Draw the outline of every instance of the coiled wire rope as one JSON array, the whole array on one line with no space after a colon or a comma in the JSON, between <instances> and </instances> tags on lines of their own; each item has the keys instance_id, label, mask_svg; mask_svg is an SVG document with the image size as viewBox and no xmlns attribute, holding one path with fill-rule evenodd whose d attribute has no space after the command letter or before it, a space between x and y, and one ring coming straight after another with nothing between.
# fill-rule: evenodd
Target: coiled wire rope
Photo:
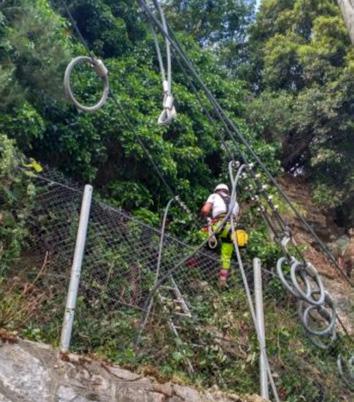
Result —
<instances>
[{"instance_id":1,"label":"coiled wire rope","mask_svg":"<svg viewBox=\"0 0 354 402\"><path fill-rule=\"evenodd\" d=\"M103 61L95 56L93 52L91 51L78 26L65 0L62 0L61 2L79 39L88 52L89 56L79 56L72 59L65 70L64 79L64 87L65 93L69 100L75 105L77 109L86 112L94 112L102 108L107 101L109 96L110 90L108 74L108 70ZM83 104L77 100L72 88L72 74L75 68L76 67L84 63L88 63L94 70L96 74L103 83L103 91L99 100L96 104L89 106Z\"/></svg>"},{"instance_id":2,"label":"coiled wire rope","mask_svg":"<svg viewBox=\"0 0 354 402\"><path fill-rule=\"evenodd\" d=\"M102 60L95 57L83 56L78 56L71 60L67 67L65 71L64 78L64 84L65 94L69 99L76 107L78 109L85 112L95 112L102 108L107 101L110 91L108 75L108 70L104 64ZM103 91L100 100L96 104L89 106L85 105L78 101L73 91L72 86L72 78L71 78L74 68L83 63L88 63L95 71L98 77L102 80L103 84Z\"/></svg>"},{"instance_id":3,"label":"coiled wire rope","mask_svg":"<svg viewBox=\"0 0 354 402\"><path fill-rule=\"evenodd\" d=\"M159 23L149 11L144 1L142 0L140 2L150 18L153 26L156 25L165 37L166 42L169 46L172 44L194 76L197 78L202 87L205 91L208 98L211 102L217 114L225 126L227 132L232 140L235 141L235 137L234 134L238 135L242 142L251 153L255 159L260 165L267 175L272 182L280 192L291 208L295 211L296 215L300 217L301 220L304 225L310 232L316 240L320 245L322 249L327 255L334 263L337 269L337 265L332 255L328 251L328 250L319 239L312 229L302 217L303 216L299 215L286 195L281 190L268 170L260 160L251 147L248 143L236 128L236 127L232 122L225 114L223 110L218 103L199 76L193 66L185 56L179 45L171 41L171 38L167 30L167 26L164 16L162 19L162 24ZM91 57L87 57L82 60L81 61L80 57L75 59L69 64L70 68L68 72L66 81L70 83L70 78L71 72L75 66L79 63L84 62L89 62L88 59L90 60L90 64L95 68L96 72L102 79L107 78L107 86L108 84L108 72L103 63L99 59L95 59L91 54ZM304 311L307 311L306 319L303 319L307 326L309 321L308 318L315 308L320 308L320 316L328 318L334 316L323 312L323 306L317 302L323 297L323 293L319 284L317 280L316 280L319 289L318 293L320 298L316 302L309 305L313 307L310 311L307 307ZM105 95L107 91L107 96L108 98L109 88L104 87L104 91L101 99L96 105L92 106L85 106L80 104L76 106L81 110L90 111L95 111L91 108L94 108L98 105L102 106L107 99ZM313 297L316 293L316 289L312 290L310 294L308 294L308 283L303 279L303 283L305 284L305 291L302 296L304 295L306 296L304 302L310 300L313 302L315 300ZM165 88L170 91L166 93L170 95L171 95L171 86L164 84L164 92L166 94ZM305 271L307 276L311 276L307 269L303 267L300 277L303 278L303 274ZM167 107L167 109L172 110L170 106L171 102L170 99L168 104L166 99L166 105L164 104L164 108ZM198 250L204 247L208 240L208 239L200 245L197 250ZM189 257L187 259L183 259L173 270L184 263ZM326 335L329 333L328 328L335 325L332 325L332 319L327 328ZM154 3L157 8L161 10L159 3L155 0ZM159 282L164 279L162 277L155 286L155 288L159 286ZM70 98L70 92L66 87L66 89ZM225 216L225 222L229 217L230 216ZM298 287L300 288L298 281L296 280ZM293 283L295 289L297 289L295 283ZM158 62L162 61L162 56ZM154 32L155 36L156 38L156 32ZM173 104L173 97L172 99L172 106ZM294 267L294 260L292 265ZM217 229L214 233L217 233ZM284 240L287 237L283 237ZM213 234L208 237L210 238ZM71 87L68 88L71 90ZM168 83L168 76L167 81ZM286 249L286 243L285 246Z\"/></svg>"},{"instance_id":4,"label":"coiled wire rope","mask_svg":"<svg viewBox=\"0 0 354 402\"><path fill-rule=\"evenodd\" d=\"M276 213L275 217L278 221L275 225L269 216L265 207L261 203L260 198L258 195L251 197L260 204L259 209L268 227L273 231L274 237L285 255L279 258L276 265L276 273L284 288L298 300L298 314L307 334L312 342L322 349L328 349L336 338L336 329L335 327L337 315L334 303L325 289L319 273L312 264L306 261L299 248L295 248L301 259L300 261L288 251L288 244L294 246L291 231L287 228L286 223L278 218ZM265 197L273 212L277 210L269 197ZM327 342L317 339L320 337L325 337ZM277 232L276 225L280 231L280 236ZM317 329L319 324L322 329ZM284 240L285 236L287 240L285 244Z\"/></svg>"}]
</instances>

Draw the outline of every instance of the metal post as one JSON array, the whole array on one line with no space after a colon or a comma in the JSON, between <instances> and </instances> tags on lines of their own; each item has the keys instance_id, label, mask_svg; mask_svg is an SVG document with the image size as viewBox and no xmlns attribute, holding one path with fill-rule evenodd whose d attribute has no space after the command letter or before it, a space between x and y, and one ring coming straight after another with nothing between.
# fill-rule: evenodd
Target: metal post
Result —
<instances>
[{"instance_id":1,"label":"metal post","mask_svg":"<svg viewBox=\"0 0 354 402\"><path fill-rule=\"evenodd\" d=\"M79 285L80 280L81 268L83 259L86 240L91 203L93 189L91 185L86 185L84 191L81 208L79 223L73 260L69 287L63 324L60 343L60 352L66 352L69 350L71 338L75 310Z\"/></svg>"},{"instance_id":2,"label":"metal post","mask_svg":"<svg viewBox=\"0 0 354 402\"><path fill-rule=\"evenodd\" d=\"M261 395L263 399L269 400L269 396L268 381L266 363L264 358L266 345L265 344L265 330L264 321L263 298L262 280L261 269L261 261L257 258L253 258L254 279L255 305L257 324L259 329L260 345L260 357L259 361L260 371L260 385Z\"/></svg>"}]
</instances>

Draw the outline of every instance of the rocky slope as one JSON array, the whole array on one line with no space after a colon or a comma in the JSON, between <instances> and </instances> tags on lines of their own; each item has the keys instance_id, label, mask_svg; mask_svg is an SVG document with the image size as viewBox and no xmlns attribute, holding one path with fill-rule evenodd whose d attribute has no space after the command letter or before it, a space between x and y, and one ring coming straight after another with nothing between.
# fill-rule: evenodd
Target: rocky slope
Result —
<instances>
[{"instance_id":1,"label":"rocky slope","mask_svg":"<svg viewBox=\"0 0 354 402\"><path fill-rule=\"evenodd\" d=\"M265 402L257 395L240 397L234 394L224 394L216 389L202 392L192 388L170 383L161 384L151 378L143 377L121 368L71 354L62 356L49 346L26 341L17 341L11 342L0 341L0 402L145 402Z\"/></svg>"},{"instance_id":2,"label":"rocky slope","mask_svg":"<svg viewBox=\"0 0 354 402\"><path fill-rule=\"evenodd\" d=\"M333 266L324 255L312 237L303 227L299 219L290 213L287 218L296 242L304 247L304 253L307 259L315 266L322 276L327 289L336 303L338 314L343 323L350 334L354 334L354 290L335 270ZM322 241L329 245L333 238L337 238L344 233L343 229L337 226L332 215L327 211L318 207L312 200L310 190L304 178L287 175L279 179L279 183L307 221L311 225Z\"/></svg>"}]
</instances>

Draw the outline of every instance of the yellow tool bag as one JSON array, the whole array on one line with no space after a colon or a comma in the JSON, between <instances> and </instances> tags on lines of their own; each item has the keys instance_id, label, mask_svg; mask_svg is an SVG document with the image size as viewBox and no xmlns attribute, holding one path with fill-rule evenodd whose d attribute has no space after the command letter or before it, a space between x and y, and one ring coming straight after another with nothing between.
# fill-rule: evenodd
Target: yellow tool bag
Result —
<instances>
[{"instance_id":1,"label":"yellow tool bag","mask_svg":"<svg viewBox=\"0 0 354 402\"><path fill-rule=\"evenodd\" d=\"M249 239L249 235L248 234L244 228L237 228L234 233L235 239L237 243L240 248L245 247L246 247Z\"/></svg>"}]
</instances>

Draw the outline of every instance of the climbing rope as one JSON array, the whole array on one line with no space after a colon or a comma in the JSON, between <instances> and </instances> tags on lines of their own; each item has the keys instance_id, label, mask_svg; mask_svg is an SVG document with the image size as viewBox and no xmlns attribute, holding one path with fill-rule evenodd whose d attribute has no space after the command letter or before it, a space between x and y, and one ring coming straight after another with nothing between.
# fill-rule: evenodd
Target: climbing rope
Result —
<instances>
[{"instance_id":1,"label":"climbing rope","mask_svg":"<svg viewBox=\"0 0 354 402\"><path fill-rule=\"evenodd\" d=\"M167 67L165 68L160 47L159 42L155 28L152 24L151 26L158 60L161 74L162 78L163 96L163 110L159 116L158 121L158 125L166 125L171 123L175 119L177 115L176 110L174 104L174 99L172 93L172 72L171 49L170 41L166 38L165 39ZM166 20L164 13L159 1L155 0L153 2L160 16L161 22L163 27L166 32L168 31Z\"/></svg>"},{"instance_id":2,"label":"climbing rope","mask_svg":"<svg viewBox=\"0 0 354 402\"><path fill-rule=\"evenodd\" d=\"M217 239L215 235L213 235L212 223L212 219L208 217L207 220L208 236L209 234L208 247L211 249L216 249L218 245L218 243Z\"/></svg>"}]
</instances>

